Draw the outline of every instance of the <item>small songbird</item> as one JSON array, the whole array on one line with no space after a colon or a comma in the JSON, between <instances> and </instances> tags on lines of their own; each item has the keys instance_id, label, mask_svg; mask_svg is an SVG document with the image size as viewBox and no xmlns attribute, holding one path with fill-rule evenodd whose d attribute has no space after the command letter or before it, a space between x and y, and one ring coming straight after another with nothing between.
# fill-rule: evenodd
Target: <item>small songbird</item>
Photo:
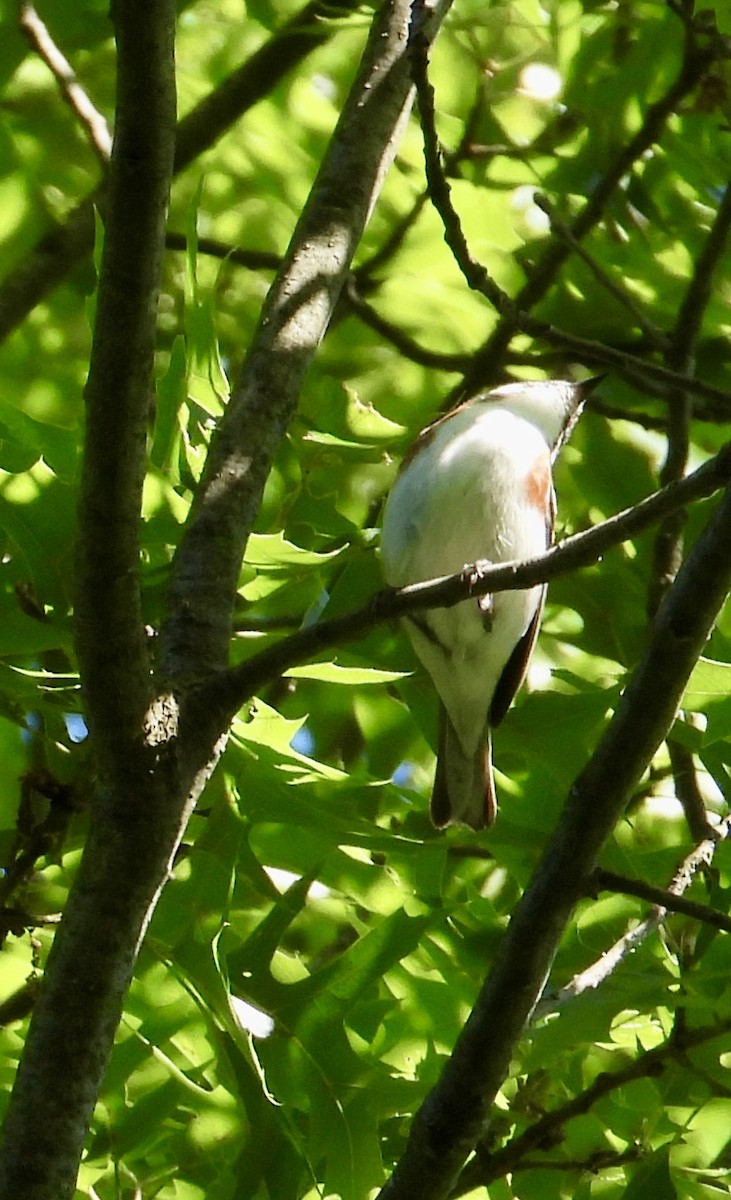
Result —
<instances>
[{"instance_id":1,"label":"small songbird","mask_svg":"<svg viewBox=\"0 0 731 1200\"><path fill-rule=\"evenodd\" d=\"M456 572L482 559L495 563L533 558L552 544L555 508L551 465L580 413L585 398L600 379L594 378L578 383L563 381L510 383L473 398L424 429L407 455L385 505L381 541L385 579L396 588ZM505 715L525 675L540 622L546 587L538 586L465 600L450 608L419 610L403 619L416 654L432 678L440 699L439 746L430 815L437 828L460 822L478 830L494 822L497 806L492 767L491 732Z\"/></svg>"}]
</instances>

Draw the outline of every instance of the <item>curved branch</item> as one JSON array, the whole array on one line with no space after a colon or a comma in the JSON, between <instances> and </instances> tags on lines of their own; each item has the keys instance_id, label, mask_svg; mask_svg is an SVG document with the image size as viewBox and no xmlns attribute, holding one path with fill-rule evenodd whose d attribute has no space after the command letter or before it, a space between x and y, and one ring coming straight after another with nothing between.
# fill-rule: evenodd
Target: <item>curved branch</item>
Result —
<instances>
[{"instance_id":1,"label":"curved branch","mask_svg":"<svg viewBox=\"0 0 731 1200\"><path fill-rule=\"evenodd\" d=\"M713 277L726 246L731 224L731 187L727 185L708 236L697 260L688 286L677 314L669 345L664 356L667 365L688 379L693 374L697 341L701 331L704 314L710 300ZM664 484L683 477L687 470L690 451L690 426L692 415L692 399L688 388L681 382L667 396L667 452L660 474L660 482ZM655 540L652 576L648 591L648 608L651 617L676 574L683 557L685 511L679 510L662 521ZM676 794L683 807L691 833L698 839L709 828L691 751L671 738L668 743Z\"/></svg>"},{"instance_id":2,"label":"curved branch","mask_svg":"<svg viewBox=\"0 0 731 1200\"><path fill-rule=\"evenodd\" d=\"M544 995L536 1009L534 1017L556 1009L589 989L594 989L601 985L617 968L664 920L666 915L665 908L670 909L675 906L669 902L670 898L682 897L699 871L710 866L716 851L731 829L731 818L727 817L713 833L698 843L680 864L667 888L661 890L662 900L654 900L655 908L638 924L633 924L630 929L601 954L600 958L573 977L570 981L555 992Z\"/></svg>"},{"instance_id":3,"label":"curved branch","mask_svg":"<svg viewBox=\"0 0 731 1200\"><path fill-rule=\"evenodd\" d=\"M691 670L704 646L731 584L731 489L687 557L654 622L648 647L599 745L573 785L557 829L532 880L515 911L493 967L440 1080L416 1116L407 1147L393 1175L381 1194L384 1200L404 1200L417 1195L423 1200L439 1200L453 1188L465 1159L483 1134L494 1098L508 1071L511 1055L543 989L554 955L576 904L583 894L599 853L637 783L672 724Z\"/></svg>"},{"instance_id":4,"label":"curved branch","mask_svg":"<svg viewBox=\"0 0 731 1200\"><path fill-rule=\"evenodd\" d=\"M351 275L342 293L344 303L353 315L388 342L404 357L429 369L450 372L465 372L471 356L466 353L454 353L435 351L421 345L407 333L380 315L359 293L355 275Z\"/></svg>"},{"instance_id":5,"label":"curved branch","mask_svg":"<svg viewBox=\"0 0 731 1200\"><path fill-rule=\"evenodd\" d=\"M535 205L548 216L552 232L566 243L569 249L581 259L604 290L620 305L627 310L651 347L661 350L669 346L670 338L650 320L643 305L634 297L629 289L623 286L587 251L572 229L561 217L546 195L535 193L533 199Z\"/></svg>"}]
</instances>

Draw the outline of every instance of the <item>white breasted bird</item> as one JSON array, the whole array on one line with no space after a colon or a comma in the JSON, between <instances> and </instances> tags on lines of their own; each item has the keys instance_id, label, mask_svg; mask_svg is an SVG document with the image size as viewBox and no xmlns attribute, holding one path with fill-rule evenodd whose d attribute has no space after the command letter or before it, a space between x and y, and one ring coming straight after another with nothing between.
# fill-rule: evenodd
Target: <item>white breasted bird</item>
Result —
<instances>
[{"instance_id":1,"label":"white breasted bird","mask_svg":"<svg viewBox=\"0 0 731 1200\"><path fill-rule=\"evenodd\" d=\"M511 383L477 396L424 429L406 456L385 507L381 539L384 574L389 585L398 587L462 571L463 566L485 559L493 563L533 558L552 544L555 509L551 465L578 417L585 398L600 379L594 378L578 383L563 381ZM439 747L430 814L437 828L459 822L479 830L494 822L497 806L492 768L491 731L504 717L524 677L540 623L546 588L540 587L468 599L451 608L420 610L403 619L417 656L431 676L440 699Z\"/></svg>"}]
</instances>

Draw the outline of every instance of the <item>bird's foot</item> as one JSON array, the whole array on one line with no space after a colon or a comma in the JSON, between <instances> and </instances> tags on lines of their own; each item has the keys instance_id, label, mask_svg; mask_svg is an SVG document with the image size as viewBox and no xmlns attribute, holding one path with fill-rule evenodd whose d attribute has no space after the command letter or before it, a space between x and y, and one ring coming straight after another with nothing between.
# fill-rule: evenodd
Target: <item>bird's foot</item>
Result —
<instances>
[{"instance_id":1,"label":"bird's foot","mask_svg":"<svg viewBox=\"0 0 731 1200\"><path fill-rule=\"evenodd\" d=\"M464 566L461 577L468 582L471 590L480 583L485 572L493 566L492 561L484 559ZM492 628L494 617L494 595L488 592L477 597L477 605L480 612L485 630L489 632Z\"/></svg>"}]
</instances>

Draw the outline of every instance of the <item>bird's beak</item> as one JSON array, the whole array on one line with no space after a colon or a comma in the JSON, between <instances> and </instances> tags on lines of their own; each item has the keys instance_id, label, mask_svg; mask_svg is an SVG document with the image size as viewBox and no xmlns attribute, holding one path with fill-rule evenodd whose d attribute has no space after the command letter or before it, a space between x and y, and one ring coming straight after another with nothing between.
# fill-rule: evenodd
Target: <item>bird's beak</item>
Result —
<instances>
[{"instance_id":1,"label":"bird's beak","mask_svg":"<svg viewBox=\"0 0 731 1200\"><path fill-rule=\"evenodd\" d=\"M576 387L580 397L581 402L584 402L597 386L607 378L607 373L602 373L577 382Z\"/></svg>"},{"instance_id":2,"label":"bird's beak","mask_svg":"<svg viewBox=\"0 0 731 1200\"><path fill-rule=\"evenodd\" d=\"M570 436L582 412L585 402L594 389L607 377L606 373L578 381L572 385L572 407L567 413L563 429L552 450L551 459L555 461L561 449Z\"/></svg>"}]
</instances>

